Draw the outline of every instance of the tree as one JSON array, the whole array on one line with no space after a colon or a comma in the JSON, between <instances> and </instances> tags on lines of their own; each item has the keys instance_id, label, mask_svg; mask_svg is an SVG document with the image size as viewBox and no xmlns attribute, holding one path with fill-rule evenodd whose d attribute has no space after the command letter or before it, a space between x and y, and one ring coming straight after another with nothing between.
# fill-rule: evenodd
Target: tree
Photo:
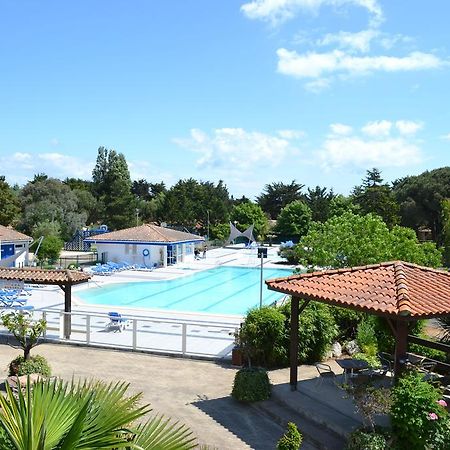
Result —
<instances>
[{"instance_id":1,"label":"tree","mask_svg":"<svg viewBox=\"0 0 450 450\"><path fill-rule=\"evenodd\" d=\"M41 260L39 261L48 260L52 262L57 260L60 254L64 244L62 240L57 236L50 236L52 235L43 238L37 257Z\"/></svg>"},{"instance_id":2,"label":"tree","mask_svg":"<svg viewBox=\"0 0 450 450\"><path fill-rule=\"evenodd\" d=\"M191 178L184 180L179 180L173 187L169 189L165 195L162 209L160 213L160 219L176 225L181 225L185 227L198 229L205 233L207 227L208 219L211 226L221 223L228 222L231 203L226 185L221 180L216 184L206 181L199 181Z\"/></svg>"},{"instance_id":3,"label":"tree","mask_svg":"<svg viewBox=\"0 0 450 450\"><path fill-rule=\"evenodd\" d=\"M312 214L311 210L307 204L300 199L289 204L282 209L277 219L276 230L284 239L288 238L297 240L307 233L312 218Z\"/></svg>"},{"instance_id":4,"label":"tree","mask_svg":"<svg viewBox=\"0 0 450 450\"><path fill-rule=\"evenodd\" d=\"M20 209L19 202L17 196L13 190L5 180L5 176L0 176L0 225L6 226L10 225L18 219L20 213Z\"/></svg>"},{"instance_id":5,"label":"tree","mask_svg":"<svg viewBox=\"0 0 450 450\"><path fill-rule=\"evenodd\" d=\"M332 190L328 191L326 187L321 188L320 186L317 186L313 189L307 188L307 193L305 197L305 202L309 207L311 211L312 215L312 220L317 221L324 222L329 218L330 214L330 206L331 202L335 196Z\"/></svg>"},{"instance_id":6,"label":"tree","mask_svg":"<svg viewBox=\"0 0 450 450\"><path fill-rule=\"evenodd\" d=\"M77 197L70 187L59 180L51 178L46 178L41 180L27 183L20 192L20 198L23 210L20 226L26 233L31 233L35 225L41 222L50 220L59 223L61 231L61 237L68 240L76 231L86 224L87 216L87 212L80 212L79 205Z\"/></svg>"},{"instance_id":7,"label":"tree","mask_svg":"<svg viewBox=\"0 0 450 450\"><path fill-rule=\"evenodd\" d=\"M441 206L442 210L442 234L443 248L444 250L443 254L444 264L448 267L450 267L450 199L449 198L442 200Z\"/></svg>"},{"instance_id":8,"label":"tree","mask_svg":"<svg viewBox=\"0 0 450 450\"><path fill-rule=\"evenodd\" d=\"M399 223L400 219L399 214L399 206L394 196L390 186L382 183L381 172L375 168L367 171L367 176L363 181L361 186L356 187L353 191L353 202L359 206L361 212L365 214L372 213L379 215L390 228Z\"/></svg>"},{"instance_id":9,"label":"tree","mask_svg":"<svg viewBox=\"0 0 450 450\"><path fill-rule=\"evenodd\" d=\"M442 212L441 208L442 202L445 198L450 198L450 167L445 167L422 173L416 176L410 176L397 180L393 184L393 192L396 199L400 206L401 224L416 230L422 226L430 228L433 234L433 239L440 243L442 242Z\"/></svg>"},{"instance_id":10,"label":"tree","mask_svg":"<svg viewBox=\"0 0 450 450\"><path fill-rule=\"evenodd\" d=\"M30 360L30 350L38 344L38 339L45 331L47 325L46 321L42 319L35 321L28 315L21 312L12 312L7 314L3 315L2 319L3 325L7 328L9 332L13 334L22 349L24 353L24 360Z\"/></svg>"},{"instance_id":11,"label":"tree","mask_svg":"<svg viewBox=\"0 0 450 450\"><path fill-rule=\"evenodd\" d=\"M189 429L185 426L156 415L144 422L140 421L152 410L148 404L141 406L142 393L130 396L127 392L129 385L121 382L107 384L99 382L65 382L56 380L38 381L33 386L29 380L24 394L20 389L16 397L8 384L6 396L0 395L0 426L5 432L4 442L0 442L1 448L10 448L19 450L30 449L130 449L187 450L197 447L196 440Z\"/></svg>"},{"instance_id":12,"label":"tree","mask_svg":"<svg viewBox=\"0 0 450 450\"><path fill-rule=\"evenodd\" d=\"M256 201L263 211L268 214L271 219L276 219L282 208L296 200L301 200L303 197L301 191L304 185L300 184L293 180L289 185L282 182L275 182L265 185L262 193L258 196Z\"/></svg>"},{"instance_id":13,"label":"tree","mask_svg":"<svg viewBox=\"0 0 450 450\"><path fill-rule=\"evenodd\" d=\"M355 214L359 214L360 210L359 206L354 204L351 197L347 197L343 195L339 194L334 197L334 198L330 200L329 209L329 218L342 215L347 212L351 212Z\"/></svg>"},{"instance_id":14,"label":"tree","mask_svg":"<svg viewBox=\"0 0 450 450\"><path fill-rule=\"evenodd\" d=\"M237 226L243 231L249 227L249 226L254 225L254 231L255 237L259 236L263 236L267 230L268 224L268 220L260 206L254 203L248 202L250 203L243 203L233 207L231 214L231 222L237 222Z\"/></svg>"},{"instance_id":15,"label":"tree","mask_svg":"<svg viewBox=\"0 0 450 450\"><path fill-rule=\"evenodd\" d=\"M295 249L299 261L304 265L337 268L371 264L394 260L402 260L427 266L438 267L441 263L441 254L434 244L420 244L413 230L397 226L390 231L382 219L377 216L370 214L362 216L347 212L340 216L334 217L323 223L312 223L308 234L301 239Z\"/></svg>"},{"instance_id":16,"label":"tree","mask_svg":"<svg viewBox=\"0 0 450 450\"><path fill-rule=\"evenodd\" d=\"M96 164L93 170L93 190L102 208L102 217L111 229L120 229L128 227L134 224L136 203L131 190L132 185L127 163L124 155L113 150L109 150L104 147L99 147Z\"/></svg>"}]
</instances>

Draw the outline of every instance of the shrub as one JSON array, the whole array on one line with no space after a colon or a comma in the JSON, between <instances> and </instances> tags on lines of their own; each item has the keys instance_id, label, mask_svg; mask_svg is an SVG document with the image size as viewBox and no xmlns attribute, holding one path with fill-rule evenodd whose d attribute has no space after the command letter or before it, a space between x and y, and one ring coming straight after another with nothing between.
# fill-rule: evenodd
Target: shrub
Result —
<instances>
[{"instance_id":1,"label":"shrub","mask_svg":"<svg viewBox=\"0 0 450 450\"><path fill-rule=\"evenodd\" d=\"M0 449L5 450L14 450L16 449L3 426L3 425L0 424Z\"/></svg>"},{"instance_id":2,"label":"shrub","mask_svg":"<svg viewBox=\"0 0 450 450\"><path fill-rule=\"evenodd\" d=\"M301 314L299 318L299 361L303 363L311 363L322 360L326 355L331 345L337 334L337 328L333 317L328 306L315 302L311 302ZM290 303L285 303L280 309L286 317L288 326L290 322ZM285 344L287 349L289 346L289 339Z\"/></svg>"},{"instance_id":3,"label":"shrub","mask_svg":"<svg viewBox=\"0 0 450 450\"><path fill-rule=\"evenodd\" d=\"M266 370L259 368L243 368L238 371L235 376L232 392L232 396L239 401L250 402L265 400L270 397L270 383Z\"/></svg>"},{"instance_id":4,"label":"shrub","mask_svg":"<svg viewBox=\"0 0 450 450\"><path fill-rule=\"evenodd\" d=\"M438 402L441 398L441 392L423 380L423 374L410 372L400 379L393 391L393 402L391 412L391 418L394 434L398 440L397 445L399 449L420 450L427 448L443 450L450 441L450 420L447 411Z\"/></svg>"},{"instance_id":5,"label":"shrub","mask_svg":"<svg viewBox=\"0 0 450 450\"><path fill-rule=\"evenodd\" d=\"M356 336L357 328L359 323L364 319L365 315L364 313L358 312L347 308L335 307L331 307L330 309L333 316L335 320L338 330L338 334L337 338L342 341L353 340Z\"/></svg>"},{"instance_id":6,"label":"shrub","mask_svg":"<svg viewBox=\"0 0 450 450\"><path fill-rule=\"evenodd\" d=\"M382 434L376 433L369 433L358 430L352 433L349 437L347 444L346 450L384 450L389 448L386 439Z\"/></svg>"},{"instance_id":7,"label":"shrub","mask_svg":"<svg viewBox=\"0 0 450 450\"><path fill-rule=\"evenodd\" d=\"M285 340L285 317L276 307L265 306L260 309L258 308L251 309L248 313L240 331L240 340L245 353L253 364L260 365L266 367L271 367L284 364L287 360L287 348L284 344Z\"/></svg>"},{"instance_id":8,"label":"shrub","mask_svg":"<svg viewBox=\"0 0 450 450\"><path fill-rule=\"evenodd\" d=\"M373 356L377 353L377 338L375 333L374 320L369 316L360 322L357 329L356 341L363 352ZM376 350L373 352L374 348Z\"/></svg>"},{"instance_id":9,"label":"shrub","mask_svg":"<svg viewBox=\"0 0 450 450\"><path fill-rule=\"evenodd\" d=\"M303 439L302 436L297 427L295 423L289 422L287 425L287 430L283 436L278 441L276 449L279 450L297 450L299 449Z\"/></svg>"},{"instance_id":10,"label":"shrub","mask_svg":"<svg viewBox=\"0 0 450 450\"><path fill-rule=\"evenodd\" d=\"M51 369L46 359L43 356L38 355L30 357L27 361L23 356L19 356L12 361L9 365L9 376L19 376L38 373L48 378L51 374Z\"/></svg>"}]
</instances>

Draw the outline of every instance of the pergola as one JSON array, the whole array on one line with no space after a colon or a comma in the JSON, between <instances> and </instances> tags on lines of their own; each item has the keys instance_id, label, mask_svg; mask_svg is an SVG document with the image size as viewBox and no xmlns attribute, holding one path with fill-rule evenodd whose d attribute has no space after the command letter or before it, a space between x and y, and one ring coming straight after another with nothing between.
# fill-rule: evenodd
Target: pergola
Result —
<instances>
[{"instance_id":1,"label":"pergola","mask_svg":"<svg viewBox=\"0 0 450 450\"><path fill-rule=\"evenodd\" d=\"M31 284L44 285L57 285L63 290L65 299L64 309L65 313L71 313L71 294L72 286L83 283L88 282L91 276L83 272L65 269L66 270L55 270L35 268L0 268L0 280L17 281ZM70 314L65 314L64 321L64 336L69 339L71 331L71 318Z\"/></svg>"},{"instance_id":2,"label":"pergola","mask_svg":"<svg viewBox=\"0 0 450 450\"><path fill-rule=\"evenodd\" d=\"M298 337L299 315L311 301L315 301L368 313L383 317L387 320L395 339L394 372L396 377L400 374L407 360L408 332L408 324L413 321L450 315L450 273L399 261L371 265L300 274L265 281L269 289L291 295L290 362L290 379L291 389L296 390L298 378Z\"/></svg>"}]
</instances>

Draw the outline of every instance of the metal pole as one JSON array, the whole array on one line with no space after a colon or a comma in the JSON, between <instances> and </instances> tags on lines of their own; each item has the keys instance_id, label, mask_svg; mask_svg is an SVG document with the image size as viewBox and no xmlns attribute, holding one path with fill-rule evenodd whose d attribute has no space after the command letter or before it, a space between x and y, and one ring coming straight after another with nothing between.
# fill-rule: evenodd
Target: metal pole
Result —
<instances>
[{"instance_id":1,"label":"metal pole","mask_svg":"<svg viewBox=\"0 0 450 450\"><path fill-rule=\"evenodd\" d=\"M260 255L261 262L260 271L260 310L262 307L263 289L263 253L261 250Z\"/></svg>"},{"instance_id":2,"label":"metal pole","mask_svg":"<svg viewBox=\"0 0 450 450\"><path fill-rule=\"evenodd\" d=\"M209 210L207 210L207 241L209 241L209 227L210 223L209 214Z\"/></svg>"}]
</instances>

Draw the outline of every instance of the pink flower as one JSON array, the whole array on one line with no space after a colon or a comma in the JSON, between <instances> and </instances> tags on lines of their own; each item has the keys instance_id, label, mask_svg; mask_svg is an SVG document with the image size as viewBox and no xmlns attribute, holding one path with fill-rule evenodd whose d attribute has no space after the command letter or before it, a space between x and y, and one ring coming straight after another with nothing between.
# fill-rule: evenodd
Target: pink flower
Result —
<instances>
[{"instance_id":1,"label":"pink flower","mask_svg":"<svg viewBox=\"0 0 450 450\"><path fill-rule=\"evenodd\" d=\"M444 400L438 400L437 403L442 406L445 407L447 407L447 402Z\"/></svg>"},{"instance_id":2,"label":"pink flower","mask_svg":"<svg viewBox=\"0 0 450 450\"><path fill-rule=\"evenodd\" d=\"M432 412L428 414L428 419L431 420L436 420L438 419L438 415Z\"/></svg>"}]
</instances>

